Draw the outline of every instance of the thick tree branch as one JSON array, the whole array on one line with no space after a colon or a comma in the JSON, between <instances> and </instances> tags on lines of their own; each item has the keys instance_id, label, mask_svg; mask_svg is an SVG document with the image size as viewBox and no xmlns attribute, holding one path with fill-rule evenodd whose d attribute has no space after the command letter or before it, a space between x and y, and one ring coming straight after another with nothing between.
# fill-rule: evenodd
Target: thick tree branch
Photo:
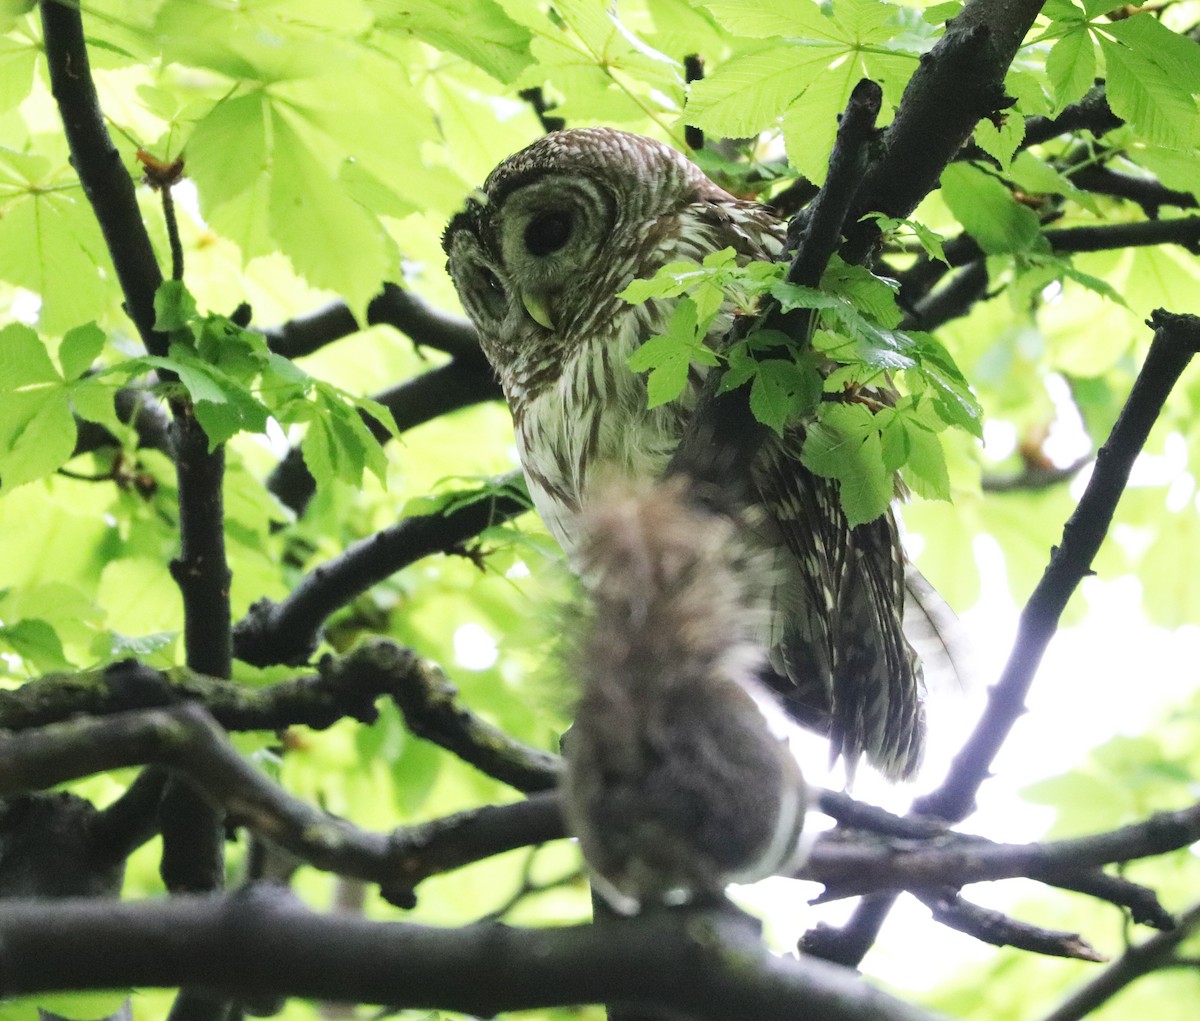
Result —
<instances>
[{"instance_id":1,"label":"thick tree branch","mask_svg":"<svg viewBox=\"0 0 1200 1021\"><path fill-rule=\"evenodd\" d=\"M980 118L996 113L1008 104L1002 86L1009 65L1041 8L1043 0L970 0L931 51L922 56L919 68L908 83L892 124L884 131L879 156L867 170L854 203L842 256L850 263L862 263L879 237L876 221L858 219L873 210L894 217L905 218L935 185L942 171L970 135Z\"/></svg>"},{"instance_id":2,"label":"thick tree branch","mask_svg":"<svg viewBox=\"0 0 1200 1021\"><path fill-rule=\"evenodd\" d=\"M123 713L100 719L82 719L16 734L0 746L0 797L40 789L103 770L148 763L169 767L186 777L231 819L317 867L382 885L385 895L400 905L412 903L412 889L425 878L510 849L566 836L553 787L560 767L556 756L527 751L527 762L513 778L544 793L518 804L482 808L386 834L369 833L289 795L242 759L209 714L194 704L170 709ZM943 831L926 820L898 818L825 790L818 801L843 818L885 833L882 838L838 829L819 838L806 865L795 875L826 885L825 900L884 890L936 891L979 882L1024 877L1136 906L1143 921L1166 928L1173 924L1147 889L1094 872L1100 866L1178 850L1200 839L1200 805L1096 836L1043 844L1007 845ZM475 736L476 748L487 746Z\"/></svg>"},{"instance_id":3,"label":"thick tree branch","mask_svg":"<svg viewBox=\"0 0 1200 1021\"><path fill-rule=\"evenodd\" d=\"M827 891L822 900L865 894L892 886L912 890L960 887L972 883L1022 877L1110 898L1109 893L1128 900L1133 884L1097 883L1093 870L1100 866L1163 854L1189 846L1200 838L1200 803L1176 812L1158 813L1145 821L1102 834L1061 841L1018 845L997 843L979 837L950 833L925 838L893 837L869 840L839 831L819 839L808 862L795 875L825 884ZM1169 927L1173 921L1159 909L1151 912L1144 920L1159 927Z\"/></svg>"},{"instance_id":4,"label":"thick tree branch","mask_svg":"<svg viewBox=\"0 0 1200 1021\"><path fill-rule=\"evenodd\" d=\"M439 668L391 642L381 639L365 642L343 657L323 657L318 674L257 688L179 670L168 675L128 660L100 670L74 675L52 675L30 682L14 692L0 692L0 728L21 732L78 716L105 717L137 709L171 708L187 702L200 705L226 730L278 730L297 724L320 730L347 716L368 724L378 718L374 702L382 696L390 697L405 716L408 727L414 733L437 744L497 780L527 793L550 788L556 783L560 767L558 757L517 742L458 703L456 691Z\"/></svg>"},{"instance_id":5,"label":"thick tree branch","mask_svg":"<svg viewBox=\"0 0 1200 1021\"><path fill-rule=\"evenodd\" d=\"M255 665L294 664L306 661L319 645L321 628L328 616L374 585L429 554L450 552L486 528L512 518L528 509L525 501L502 490L516 481L516 474L499 479L490 496L474 498L442 513L411 517L354 544L342 554L311 571L281 603L260 599L234 630L235 651L238 658Z\"/></svg>"},{"instance_id":6,"label":"thick tree branch","mask_svg":"<svg viewBox=\"0 0 1200 1021\"><path fill-rule=\"evenodd\" d=\"M945 293L955 286L954 282L937 291L931 291L935 284L954 267L976 267L970 292L977 298L986 288L985 253L974 238L962 233L943 245L946 262L922 257L913 267L898 275L901 282L899 300L903 306L913 310L907 322L919 328L930 329L952 317L940 311L939 302L950 302L954 315L969 310L970 305L960 301L957 292ZM1062 254L1132 248L1165 244L1177 244L1194 253L1200 250L1200 216L1094 226L1046 229L1041 233L1053 253ZM961 276L954 278L963 283Z\"/></svg>"},{"instance_id":7,"label":"thick tree branch","mask_svg":"<svg viewBox=\"0 0 1200 1021\"><path fill-rule=\"evenodd\" d=\"M1181 915L1177 926L1174 930L1157 934L1139 945L1130 946L1123 955L1108 968L1076 990L1053 1010L1043 1017L1041 1021L1078 1021L1088 1016L1137 979L1158 969L1168 966L1179 946L1200 928L1200 905L1194 905Z\"/></svg>"},{"instance_id":8,"label":"thick tree branch","mask_svg":"<svg viewBox=\"0 0 1200 1021\"><path fill-rule=\"evenodd\" d=\"M1031 117L1026 120L1026 129L1022 147L1040 144L1053 138L1085 130L1098 138L1122 125L1123 121L1113 113L1107 101L1106 88L1103 82L1097 82L1080 101L1067 107L1056 118Z\"/></svg>"},{"instance_id":9,"label":"thick tree branch","mask_svg":"<svg viewBox=\"0 0 1200 1021\"><path fill-rule=\"evenodd\" d=\"M158 356L167 354L167 336L155 330L154 295L163 278L140 214L132 180L108 134L91 74L79 7L45 0L40 7L52 92L60 110L73 163L99 223L125 298L125 308L148 351ZM224 466L223 449L209 450L208 441L186 400L173 400L172 445L176 455L180 502L181 552L171 569L183 596L185 612L184 632L189 666L219 676L228 676L231 660L229 570L225 559L221 488ZM162 873L170 888L193 890L217 888L223 877L223 830L219 816L190 788L169 782L160 806L163 840Z\"/></svg>"},{"instance_id":10,"label":"thick tree branch","mask_svg":"<svg viewBox=\"0 0 1200 1021\"><path fill-rule=\"evenodd\" d=\"M1092 165L1075 169L1067 168L1072 184L1093 193L1107 195L1131 201L1140 206L1145 214L1152 219L1157 218L1161 206L1172 206L1182 209L1196 208L1200 204L1194 194L1168 188L1153 177L1134 175L1113 170L1105 166Z\"/></svg>"},{"instance_id":11,"label":"thick tree branch","mask_svg":"<svg viewBox=\"0 0 1200 1021\"><path fill-rule=\"evenodd\" d=\"M475 330L466 319L450 315L431 306L413 292L388 282L367 307L367 325L390 325L408 336L419 347L427 347L442 351L454 357L469 357L480 352ZM271 350L288 358L297 358L314 352L328 344L358 331L362 328L344 303L336 302L277 327L261 329Z\"/></svg>"},{"instance_id":12,"label":"thick tree branch","mask_svg":"<svg viewBox=\"0 0 1200 1021\"><path fill-rule=\"evenodd\" d=\"M990 689L988 706L939 788L914 804L917 812L956 822L970 814L978 788L990 773L991 762L1024 708L1025 699L1046 648L1057 629L1063 609L1080 582L1090 571L1092 562L1108 530L1132 466L1176 381L1200 347L1200 317L1172 315L1159 309L1149 320L1155 334L1145 361L1123 409L1106 443L1098 452L1093 473L1074 513L1065 525L1062 543L1053 550L1049 565L1022 612L1013 650L997 684Z\"/></svg>"},{"instance_id":13,"label":"thick tree branch","mask_svg":"<svg viewBox=\"0 0 1200 1021\"><path fill-rule=\"evenodd\" d=\"M704 1019L754 1018L758 1021L791 1021L800 1016L832 1021L931 1021L931 1014L876 989L851 972L814 959L773 957L762 945L756 922L725 909L659 911L598 926L525 929L489 924L449 930L313 914L280 892L260 888L239 895L124 904L65 901L55 904L11 903L0 918L0 995L11 996L61 989L197 985L236 997L293 996L414 1008L457 1010L477 1015L558 1005L609 1002L669 1010Z\"/></svg>"},{"instance_id":14,"label":"thick tree branch","mask_svg":"<svg viewBox=\"0 0 1200 1021\"><path fill-rule=\"evenodd\" d=\"M40 5L45 49L52 91L61 115L71 155L71 160L98 221L125 298L125 308L148 351L161 357L167 354L167 336L154 329L154 295L163 278L137 203L134 183L108 133L92 77L79 5L43 0Z\"/></svg>"}]
</instances>

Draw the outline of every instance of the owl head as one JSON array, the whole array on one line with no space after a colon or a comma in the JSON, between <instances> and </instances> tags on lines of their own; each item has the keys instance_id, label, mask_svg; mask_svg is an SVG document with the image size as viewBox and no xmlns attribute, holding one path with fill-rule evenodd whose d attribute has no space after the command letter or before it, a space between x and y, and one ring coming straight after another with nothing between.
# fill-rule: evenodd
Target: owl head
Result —
<instances>
[{"instance_id":1,"label":"owl head","mask_svg":"<svg viewBox=\"0 0 1200 1021\"><path fill-rule=\"evenodd\" d=\"M664 261L655 254L669 249L684 226L679 212L690 204L729 198L678 152L652 139L614 130L599 128L552 132L501 163L448 226L443 237L449 271L467 313L478 329L485 351L503 378L527 358L551 359L572 339L597 335L620 303L615 295L634 277L651 273Z\"/></svg>"}]
</instances>

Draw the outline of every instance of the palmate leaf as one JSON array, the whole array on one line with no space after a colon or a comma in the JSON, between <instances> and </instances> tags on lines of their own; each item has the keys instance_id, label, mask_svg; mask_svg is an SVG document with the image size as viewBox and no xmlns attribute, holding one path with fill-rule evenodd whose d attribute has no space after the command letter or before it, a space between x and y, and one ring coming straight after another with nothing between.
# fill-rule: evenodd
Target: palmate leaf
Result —
<instances>
[{"instance_id":1,"label":"palmate leaf","mask_svg":"<svg viewBox=\"0 0 1200 1021\"><path fill-rule=\"evenodd\" d=\"M75 447L76 429L68 397L69 385L58 373L37 333L23 324L13 323L0 330L0 486L6 491L54 471L69 459Z\"/></svg>"},{"instance_id":2,"label":"palmate leaf","mask_svg":"<svg viewBox=\"0 0 1200 1021\"><path fill-rule=\"evenodd\" d=\"M113 272L98 226L73 171L64 159L57 165L45 157L0 149L0 216L4 225L0 233L0 279L28 289L41 297L39 327L50 333L59 333L84 321L100 317L110 297L100 271Z\"/></svg>"},{"instance_id":3,"label":"palmate leaf","mask_svg":"<svg viewBox=\"0 0 1200 1021\"><path fill-rule=\"evenodd\" d=\"M824 14L818 5L792 3L787 0L703 0L703 6L711 12L725 28L736 35L758 38L781 37L826 40L832 43L844 43L849 39L841 24Z\"/></svg>"},{"instance_id":4,"label":"palmate leaf","mask_svg":"<svg viewBox=\"0 0 1200 1021\"><path fill-rule=\"evenodd\" d=\"M283 114L273 109L271 120L273 166L268 204L270 232L296 268L310 283L331 289L345 298L352 310L363 312L383 280L395 275L395 257L377 220L349 197L308 148L302 135Z\"/></svg>"},{"instance_id":5,"label":"palmate leaf","mask_svg":"<svg viewBox=\"0 0 1200 1021\"><path fill-rule=\"evenodd\" d=\"M1200 120L1196 114L1196 100L1186 81L1177 77L1178 69L1173 61L1162 58L1148 46L1129 46L1128 41L1136 36L1126 31L1118 41L1100 36L1100 47L1104 54L1109 105L1117 116L1140 128L1149 142L1177 149L1190 149L1200 142Z\"/></svg>"},{"instance_id":6,"label":"palmate leaf","mask_svg":"<svg viewBox=\"0 0 1200 1021\"><path fill-rule=\"evenodd\" d=\"M686 122L718 136L736 137L756 134L768 127L811 85L835 56L832 48L820 47L795 49L773 46L736 57L721 66L709 77L690 86L685 115Z\"/></svg>"},{"instance_id":7,"label":"palmate leaf","mask_svg":"<svg viewBox=\"0 0 1200 1021\"><path fill-rule=\"evenodd\" d=\"M709 366L718 364L717 355L702 342L708 325L699 323L696 304L689 298L681 298L677 303L668 322L665 333L650 338L629 356L627 364L634 372L648 372L646 383L649 409L679 398L687 384L692 361Z\"/></svg>"},{"instance_id":8,"label":"palmate leaf","mask_svg":"<svg viewBox=\"0 0 1200 1021\"><path fill-rule=\"evenodd\" d=\"M868 408L860 404L833 403L820 405L817 421L808 427L801 455L802 463L816 474L836 480L839 484L839 495L849 523L853 526L874 520L887 510L895 492L893 474L884 464L880 424Z\"/></svg>"}]
</instances>

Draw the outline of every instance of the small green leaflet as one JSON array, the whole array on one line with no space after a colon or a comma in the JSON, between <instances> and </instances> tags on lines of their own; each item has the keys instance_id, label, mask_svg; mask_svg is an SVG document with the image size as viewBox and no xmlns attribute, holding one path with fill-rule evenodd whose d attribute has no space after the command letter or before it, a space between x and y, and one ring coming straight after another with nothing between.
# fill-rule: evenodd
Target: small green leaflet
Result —
<instances>
[{"instance_id":1,"label":"small green leaflet","mask_svg":"<svg viewBox=\"0 0 1200 1021\"><path fill-rule=\"evenodd\" d=\"M63 373L54 366L41 339L32 328L15 322L0 330L0 486L8 490L53 472L69 460L75 447L77 433L73 411L96 407L101 415L98 419L107 425L115 422L110 395L95 377L83 377L104 345L104 333L92 323L67 332L58 351Z\"/></svg>"},{"instance_id":2,"label":"small green leaflet","mask_svg":"<svg viewBox=\"0 0 1200 1021\"><path fill-rule=\"evenodd\" d=\"M802 463L816 474L836 480L839 484L839 493L849 524L853 526L873 520L886 512L895 494L894 474L885 467L879 426L870 410L864 404L824 404L819 409L817 421L808 427L801 455Z\"/></svg>"},{"instance_id":3,"label":"small green leaflet","mask_svg":"<svg viewBox=\"0 0 1200 1021\"><path fill-rule=\"evenodd\" d=\"M648 372L647 382L648 408L654 408L675 399L681 395L687 384L690 367L693 361L706 366L718 365L718 356L702 342L704 334L698 332L697 304L690 298L680 298L673 311L665 333L650 338L628 357L628 365L635 372Z\"/></svg>"}]
</instances>

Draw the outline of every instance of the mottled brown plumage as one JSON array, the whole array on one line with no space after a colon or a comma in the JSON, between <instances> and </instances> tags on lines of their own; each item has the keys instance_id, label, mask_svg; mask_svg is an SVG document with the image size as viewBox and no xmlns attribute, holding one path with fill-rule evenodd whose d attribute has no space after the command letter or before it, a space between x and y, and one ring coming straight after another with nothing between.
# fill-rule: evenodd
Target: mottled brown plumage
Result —
<instances>
[{"instance_id":1,"label":"mottled brown plumage","mask_svg":"<svg viewBox=\"0 0 1200 1021\"><path fill-rule=\"evenodd\" d=\"M570 555L575 553L578 514L597 482L612 478L654 479L661 475L698 397L702 376L698 368L681 400L648 410L644 381L625 362L642 341L662 331L674 306L669 298L632 306L616 296L632 279L652 276L662 265L732 247L741 263L777 257L785 227L767 208L726 194L679 153L653 140L604 128L552 133L500 164L447 230L444 239L452 279L497 372L513 414L519 453L537 511ZM921 760L925 727L920 666L903 632L904 560L893 515L850 529L831 481L812 475L799 461L802 430L766 442L752 468L758 508L757 539L771 560L771 608L761 639L769 655L763 678L782 694L793 717L830 737L834 755L844 756L851 770L862 753L888 777L910 777ZM718 348L733 318L731 309L715 321L707 341Z\"/></svg>"}]
</instances>

